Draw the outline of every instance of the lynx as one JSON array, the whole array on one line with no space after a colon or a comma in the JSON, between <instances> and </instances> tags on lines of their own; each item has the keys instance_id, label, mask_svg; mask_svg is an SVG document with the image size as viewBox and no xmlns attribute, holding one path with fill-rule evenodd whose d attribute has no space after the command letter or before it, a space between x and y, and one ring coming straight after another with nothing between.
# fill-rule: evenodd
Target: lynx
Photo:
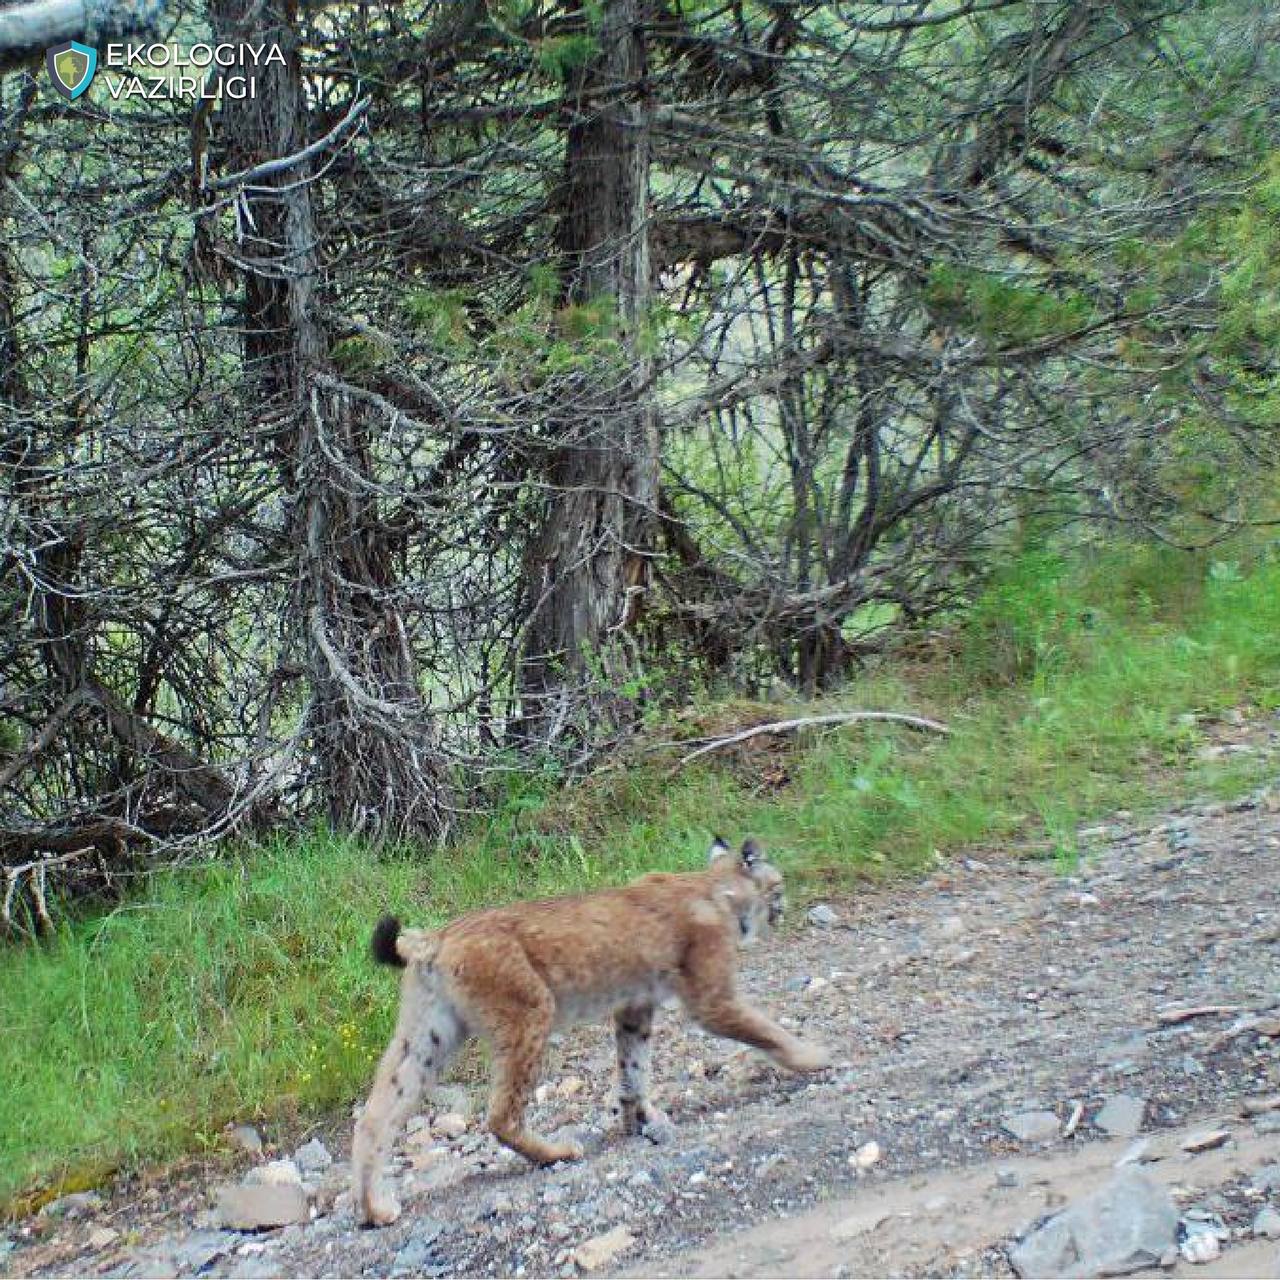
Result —
<instances>
[{"instance_id":1,"label":"lynx","mask_svg":"<svg viewBox=\"0 0 1280 1280\"><path fill-rule=\"evenodd\" d=\"M619 1110L624 1131L661 1141L671 1125L649 1097L651 1032L655 1005L673 994L707 1031L757 1047L789 1071L819 1071L830 1063L826 1050L794 1036L740 998L735 985L737 948L777 922L783 910L782 877L750 839L737 856L717 837L705 871L686 874L650 874L620 889L480 911L457 919L437 932L402 928L395 918L385 917L375 928L371 948L377 961L405 968L398 1022L357 1125L352 1155L356 1212L370 1225L390 1224L401 1208L382 1184L381 1173L393 1142L424 1087L433 1083L462 1042L474 1034L490 1041L494 1064L488 1125L496 1139L539 1166L582 1157L578 1144L551 1141L526 1129L523 1116L553 1029L611 1015L616 1033Z\"/></svg>"}]
</instances>

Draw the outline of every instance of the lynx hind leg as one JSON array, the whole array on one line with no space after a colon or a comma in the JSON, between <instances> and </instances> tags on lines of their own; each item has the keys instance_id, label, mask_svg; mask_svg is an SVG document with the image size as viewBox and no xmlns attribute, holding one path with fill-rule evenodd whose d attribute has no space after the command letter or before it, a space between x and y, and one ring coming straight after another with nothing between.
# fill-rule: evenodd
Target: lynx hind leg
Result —
<instances>
[{"instance_id":1,"label":"lynx hind leg","mask_svg":"<svg viewBox=\"0 0 1280 1280\"><path fill-rule=\"evenodd\" d=\"M534 1164L543 1165L581 1158L583 1150L575 1143L553 1142L529 1131L525 1125L525 1110L540 1074L555 1015L554 998L519 946L511 942L496 955L497 948L490 948L485 967L475 980L464 974L456 975L460 999L491 1042L494 1056L494 1071L488 1119L489 1129L499 1141Z\"/></svg>"},{"instance_id":2,"label":"lynx hind leg","mask_svg":"<svg viewBox=\"0 0 1280 1280\"><path fill-rule=\"evenodd\" d=\"M678 987L679 996L690 1013L708 1032L761 1049L780 1065L791 1071L806 1072L823 1070L831 1064L830 1053L822 1046L801 1040L744 1001L736 992L734 965L736 960L731 941L717 935L709 935L689 949Z\"/></svg>"},{"instance_id":3,"label":"lynx hind leg","mask_svg":"<svg viewBox=\"0 0 1280 1280\"><path fill-rule=\"evenodd\" d=\"M623 1131L630 1134L640 1134L657 1143L667 1140L674 1133L674 1127L664 1113L652 1103L650 1093L653 1005L642 1005L620 1009L614 1013L618 1069L618 1104Z\"/></svg>"},{"instance_id":4,"label":"lynx hind leg","mask_svg":"<svg viewBox=\"0 0 1280 1280\"><path fill-rule=\"evenodd\" d=\"M422 1092L438 1079L464 1036L463 1024L431 973L412 966L406 971L397 1028L376 1072L373 1088L356 1127L352 1156L354 1201L357 1215L364 1224L382 1226L397 1220L401 1206L383 1182L383 1173L394 1142Z\"/></svg>"}]
</instances>

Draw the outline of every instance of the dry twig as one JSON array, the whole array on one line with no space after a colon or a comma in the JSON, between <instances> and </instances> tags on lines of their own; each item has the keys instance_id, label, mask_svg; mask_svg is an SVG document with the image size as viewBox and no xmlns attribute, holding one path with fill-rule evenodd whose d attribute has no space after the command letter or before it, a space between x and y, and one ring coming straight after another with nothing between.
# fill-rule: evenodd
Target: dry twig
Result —
<instances>
[{"instance_id":1,"label":"dry twig","mask_svg":"<svg viewBox=\"0 0 1280 1280\"><path fill-rule=\"evenodd\" d=\"M703 756L761 735L794 732L805 728L825 726L840 726L861 721L882 721L902 723L914 728L948 735L951 731L947 725L927 718L905 714L879 711L862 710L819 715L771 722L746 728L728 736L716 739L683 756L676 767L681 767Z\"/></svg>"}]
</instances>

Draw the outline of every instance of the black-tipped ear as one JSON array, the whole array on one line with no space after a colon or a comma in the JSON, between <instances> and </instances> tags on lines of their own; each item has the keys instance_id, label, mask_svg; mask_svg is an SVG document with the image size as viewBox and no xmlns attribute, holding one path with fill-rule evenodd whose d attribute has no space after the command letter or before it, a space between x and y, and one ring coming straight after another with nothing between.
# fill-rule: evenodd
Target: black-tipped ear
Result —
<instances>
[{"instance_id":1,"label":"black-tipped ear","mask_svg":"<svg viewBox=\"0 0 1280 1280\"><path fill-rule=\"evenodd\" d=\"M743 844L740 855L743 866L748 869L754 868L764 860L763 850L754 838L748 838Z\"/></svg>"},{"instance_id":2,"label":"black-tipped ear","mask_svg":"<svg viewBox=\"0 0 1280 1280\"><path fill-rule=\"evenodd\" d=\"M731 849L725 840L721 837L716 835L710 848L708 858L708 862L714 862L718 859L731 854Z\"/></svg>"}]
</instances>

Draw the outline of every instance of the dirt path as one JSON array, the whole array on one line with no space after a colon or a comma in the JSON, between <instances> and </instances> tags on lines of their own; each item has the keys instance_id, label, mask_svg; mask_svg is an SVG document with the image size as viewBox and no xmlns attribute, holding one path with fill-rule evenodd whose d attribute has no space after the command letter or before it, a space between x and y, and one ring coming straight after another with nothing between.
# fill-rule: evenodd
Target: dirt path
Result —
<instances>
[{"instance_id":1,"label":"dirt path","mask_svg":"<svg viewBox=\"0 0 1280 1280\"><path fill-rule=\"evenodd\" d=\"M656 1057L659 1092L680 1131L665 1147L606 1132L611 1046L602 1028L559 1041L533 1118L544 1131L574 1125L589 1149L583 1164L531 1172L478 1129L422 1119L404 1146L399 1176L406 1217L385 1231L356 1231L345 1189L348 1128L322 1136L338 1162L307 1174L314 1219L257 1237L218 1229L210 1205L228 1170L122 1183L102 1204L76 1204L21 1227L2 1266L19 1275L561 1275L626 1273L638 1275L1009 1275L1008 1242L1034 1220L1103 1180L1125 1153L1170 1186L1182 1211L1218 1216L1227 1237L1219 1261L1179 1273L1278 1275L1280 1243L1250 1234L1260 1208L1280 1205L1280 1166L1269 1191L1265 1166L1280 1165L1280 1109L1243 1114L1280 1091L1280 931L1280 789L1229 806L1200 806L1133 828L1124 816L1082 834L1090 856L1076 875L994 853L946 865L925 881L830 902L831 924L803 923L745 958L751 995L838 1051L840 1066L816 1080L787 1079L753 1055L700 1034L674 1012L664 1012ZM1141 1099L1140 1136L1108 1139L1096 1125L1099 1108L1117 1094ZM1048 1111L1055 1121L1041 1142L1013 1137L1010 1117ZM1194 1156L1181 1148L1188 1132L1224 1129L1222 1145ZM1195 1006L1224 1009L1173 1022L1169 1011ZM473 1102L456 1085L444 1095L450 1111Z\"/></svg>"}]
</instances>

